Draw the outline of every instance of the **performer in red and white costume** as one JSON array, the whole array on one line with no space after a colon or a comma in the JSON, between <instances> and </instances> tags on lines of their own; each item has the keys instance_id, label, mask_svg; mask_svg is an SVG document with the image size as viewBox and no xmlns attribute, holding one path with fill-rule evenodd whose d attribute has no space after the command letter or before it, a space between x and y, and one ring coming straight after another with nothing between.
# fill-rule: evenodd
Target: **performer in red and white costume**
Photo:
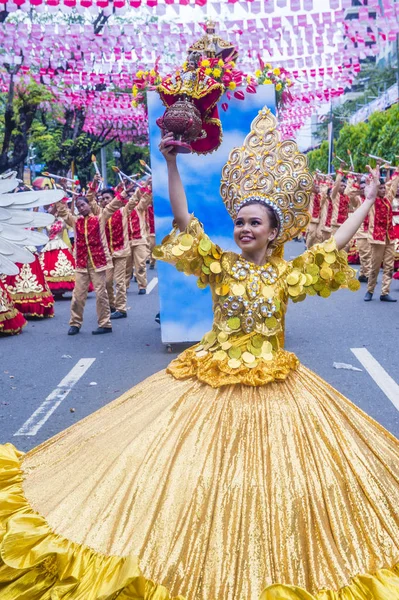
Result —
<instances>
[{"instance_id":1,"label":"performer in red and white costume","mask_svg":"<svg viewBox=\"0 0 399 600\"><path fill-rule=\"evenodd\" d=\"M68 245L64 240L64 234L67 230L65 223L61 218L57 217L55 221L51 226L49 230L49 241L43 248L40 254L40 262L47 282L52 293L56 296L61 296L68 291L73 291L75 284L75 261ZM49 212L53 213L55 209L51 208Z\"/></svg>"},{"instance_id":2,"label":"performer in red and white costume","mask_svg":"<svg viewBox=\"0 0 399 600\"><path fill-rule=\"evenodd\" d=\"M399 184L399 172L395 172L391 180L386 184L382 181L379 187L376 201L369 213L369 224L368 237L371 248L371 262L368 283L368 289L364 299L366 301L371 301L372 299L381 265L383 263L383 271L380 300L387 302L395 302L398 300L390 296L389 292L394 269L395 251L395 234L393 220L393 213L392 204L393 200L396 196Z\"/></svg>"},{"instance_id":3,"label":"performer in red and white costume","mask_svg":"<svg viewBox=\"0 0 399 600\"><path fill-rule=\"evenodd\" d=\"M306 230L306 244L307 248L311 248L313 245L322 241L322 235L320 229L321 200L321 196L319 186L319 180L315 177L312 192L310 200L309 211L311 218L310 222Z\"/></svg>"},{"instance_id":4,"label":"performer in red and white costume","mask_svg":"<svg viewBox=\"0 0 399 600\"><path fill-rule=\"evenodd\" d=\"M135 208L131 212L128 222L131 251L127 258L126 275L126 287L129 288L132 272L134 266L135 275L139 288L138 295L146 295L147 282L146 261L148 256L149 250L147 219L147 207L151 197L149 188L142 189L143 197Z\"/></svg>"},{"instance_id":5,"label":"performer in red and white costume","mask_svg":"<svg viewBox=\"0 0 399 600\"><path fill-rule=\"evenodd\" d=\"M393 278L399 280L399 199L397 195L393 200L392 204L393 216L393 220L394 242L395 246L394 267L394 271Z\"/></svg>"},{"instance_id":6,"label":"performer in red and white costume","mask_svg":"<svg viewBox=\"0 0 399 600\"><path fill-rule=\"evenodd\" d=\"M2 280L0 278L0 335L15 335L20 333L27 322L23 315L16 309L12 300Z\"/></svg>"},{"instance_id":7,"label":"performer in red and white costume","mask_svg":"<svg viewBox=\"0 0 399 600\"><path fill-rule=\"evenodd\" d=\"M343 180L343 171L339 170L338 169L335 181L331 191L331 198L333 206L331 223L333 236L339 228L347 219L349 215L349 208L350 198L345 194L346 184Z\"/></svg>"},{"instance_id":8,"label":"performer in red and white costume","mask_svg":"<svg viewBox=\"0 0 399 600\"><path fill-rule=\"evenodd\" d=\"M147 211L148 236L148 240L150 255L149 259L150 261L150 270L154 269L156 261L152 253L154 247L156 242L155 239L155 227L154 210L152 202Z\"/></svg>"},{"instance_id":9,"label":"performer in red and white costume","mask_svg":"<svg viewBox=\"0 0 399 600\"><path fill-rule=\"evenodd\" d=\"M15 263L19 269L18 275L8 275L5 279L5 285L16 307L26 318L33 317L41 318L54 316L54 299L44 275L36 249L32 247L28 249L36 256L34 262L27 264Z\"/></svg>"}]
</instances>

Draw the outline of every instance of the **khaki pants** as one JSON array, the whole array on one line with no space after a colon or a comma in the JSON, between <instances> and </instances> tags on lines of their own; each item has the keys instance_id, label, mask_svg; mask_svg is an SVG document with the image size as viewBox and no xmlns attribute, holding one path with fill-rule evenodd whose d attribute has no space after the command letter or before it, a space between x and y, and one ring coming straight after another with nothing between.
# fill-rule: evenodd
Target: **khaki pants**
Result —
<instances>
[{"instance_id":1,"label":"khaki pants","mask_svg":"<svg viewBox=\"0 0 399 600\"><path fill-rule=\"evenodd\" d=\"M153 248L154 248L156 244L155 239L155 235L149 235L148 239L149 245L149 253L150 265L155 265L156 260L155 259L152 255Z\"/></svg>"},{"instance_id":2,"label":"khaki pants","mask_svg":"<svg viewBox=\"0 0 399 600\"><path fill-rule=\"evenodd\" d=\"M379 271L383 262L383 273L381 291L381 295L385 295L389 294L390 286L394 269L394 258L395 254L394 247L394 242L387 241L385 244L370 243L371 251L371 263L368 282L368 290L371 294L374 292Z\"/></svg>"},{"instance_id":3,"label":"khaki pants","mask_svg":"<svg viewBox=\"0 0 399 600\"><path fill-rule=\"evenodd\" d=\"M126 271L127 257L112 257L113 267L106 271L106 285L110 307L114 308L118 311L126 313L127 309ZM114 294L114 281L116 290Z\"/></svg>"},{"instance_id":4,"label":"khaki pants","mask_svg":"<svg viewBox=\"0 0 399 600\"><path fill-rule=\"evenodd\" d=\"M371 264L371 249L369 241L367 238L356 238L356 246L358 250L360 263L359 276L369 277L370 268Z\"/></svg>"},{"instance_id":5,"label":"khaki pants","mask_svg":"<svg viewBox=\"0 0 399 600\"><path fill-rule=\"evenodd\" d=\"M310 223L307 228L306 233L306 245L307 249L311 248L314 245L318 243L322 242L322 233L319 228L319 224L315 223Z\"/></svg>"},{"instance_id":6,"label":"khaki pants","mask_svg":"<svg viewBox=\"0 0 399 600\"><path fill-rule=\"evenodd\" d=\"M148 242L141 243L143 244L131 246L131 254L127 257L126 272L126 287L129 288L131 276L132 278L133 266L135 271L135 276L137 280L139 289L146 289L147 283L146 261L148 256Z\"/></svg>"},{"instance_id":7,"label":"khaki pants","mask_svg":"<svg viewBox=\"0 0 399 600\"><path fill-rule=\"evenodd\" d=\"M75 284L71 304L71 315L69 324L80 328L83 322L83 314L88 292L89 283L92 282L96 297L96 308L98 323L99 327L111 328L110 313L110 309L106 287L106 271L96 272L89 266L86 272L75 272Z\"/></svg>"},{"instance_id":8,"label":"khaki pants","mask_svg":"<svg viewBox=\"0 0 399 600\"><path fill-rule=\"evenodd\" d=\"M333 234L331 233L333 232L323 231L321 233L321 241L323 242L331 238Z\"/></svg>"}]
</instances>

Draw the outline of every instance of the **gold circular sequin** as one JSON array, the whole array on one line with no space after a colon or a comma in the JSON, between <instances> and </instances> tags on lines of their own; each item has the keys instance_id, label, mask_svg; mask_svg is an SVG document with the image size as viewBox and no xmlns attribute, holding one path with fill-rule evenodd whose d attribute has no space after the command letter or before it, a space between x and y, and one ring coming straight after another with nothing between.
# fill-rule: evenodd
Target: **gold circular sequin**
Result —
<instances>
[{"instance_id":1,"label":"gold circular sequin","mask_svg":"<svg viewBox=\"0 0 399 600\"><path fill-rule=\"evenodd\" d=\"M336 248L336 244L334 238L331 238L325 242L323 246L325 251L327 252L331 252L335 250Z\"/></svg>"},{"instance_id":2,"label":"gold circular sequin","mask_svg":"<svg viewBox=\"0 0 399 600\"><path fill-rule=\"evenodd\" d=\"M253 355L257 357L261 355L262 351L262 349L258 347L258 348L250 344L248 348L248 351L253 354Z\"/></svg>"},{"instance_id":3,"label":"gold circular sequin","mask_svg":"<svg viewBox=\"0 0 399 600\"><path fill-rule=\"evenodd\" d=\"M200 249L207 253L208 253L210 249L211 251L212 245L211 241L207 238L203 237L205 238L202 238L199 244L199 249Z\"/></svg>"},{"instance_id":4,"label":"gold circular sequin","mask_svg":"<svg viewBox=\"0 0 399 600\"><path fill-rule=\"evenodd\" d=\"M251 340L252 345L256 348L261 348L263 343L264 343L264 338L260 335L255 335Z\"/></svg>"},{"instance_id":5,"label":"gold circular sequin","mask_svg":"<svg viewBox=\"0 0 399 600\"><path fill-rule=\"evenodd\" d=\"M219 262L214 261L214 262L211 263L209 267L211 272L215 274L217 274L221 273L221 266Z\"/></svg>"},{"instance_id":6,"label":"gold circular sequin","mask_svg":"<svg viewBox=\"0 0 399 600\"><path fill-rule=\"evenodd\" d=\"M301 273L300 275L300 279L299 284L302 286L306 285L307 281L307 279L306 275Z\"/></svg>"},{"instance_id":7,"label":"gold circular sequin","mask_svg":"<svg viewBox=\"0 0 399 600\"><path fill-rule=\"evenodd\" d=\"M311 264L306 267L307 274L308 272L313 277L318 275L319 271L319 270L318 266L314 264Z\"/></svg>"},{"instance_id":8,"label":"gold circular sequin","mask_svg":"<svg viewBox=\"0 0 399 600\"><path fill-rule=\"evenodd\" d=\"M217 337L218 340L221 344L227 341L229 337L229 334L225 332L220 332Z\"/></svg>"},{"instance_id":9,"label":"gold circular sequin","mask_svg":"<svg viewBox=\"0 0 399 600\"><path fill-rule=\"evenodd\" d=\"M299 295L301 290L299 285L295 285L297 286L289 286L288 291L289 295L293 297L295 297Z\"/></svg>"},{"instance_id":10,"label":"gold circular sequin","mask_svg":"<svg viewBox=\"0 0 399 600\"><path fill-rule=\"evenodd\" d=\"M327 264L332 264L336 261L336 257L335 254L331 253L325 255L324 259Z\"/></svg>"},{"instance_id":11,"label":"gold circular sequin","mask_svg":"<svg viewBox=\"0 0 399 600\"><path fill-rule=\"evenodd\" d=\"M219 350L215 352L213 356L213 360L218 361L222 361L226 359L228 355L227 354L226 352L222 350Z\"/></svg>"},{"instance_id":12,"label":"gold circular sequin","mask_svg":"<svg viewBox=\"0 0 399 600\"><path fill-rule=\"evenodd\" d=\"M311 274L307 273L306 276L306 283L303 285L308 286L312 285L313 281L313 278Z\"/></svg>"},{"instance_id":13,"label":"gold circular sequin","mask_svg":"<svg viewBox=\"0 0 399 600\"><path fill-rule=\"evenodd\" d=\"M215 289L216 294L220 296L224 296L228 294L230 290L230 289L229 285L225 284L218 286Z\"/></svg>"},{"instance_id":14,"label":"gold circular sequin","mask_svg":"<svg viewBox=\"0 0 399 600\"><path fill-rule=\"evenodd\" d=\"M275 328L277 324L277 320L276 318L272 316L265 319L265 322L268 328L271 329Z\"/></svg>"},{"instance_id":15,"label":"gold circular sequin","mask_svg":"<svg viewBox=\"0 0 399 600\"><path fill-rule=\"evenodd\" d=\"M238 359L241 357L242 353L241 349L239 347L235 347L233 346L229 349L228 353L229 357L234 359Z\"/></svg>"},{"instance_id":16,"label":"gold circular sequin","mask_svg":"<svg viewBox=\"0 0 399 600\"><path fill-rule=\"evenodd\" d=\"M262 345L262 355L265 354L270 354L272 351L272 344L268 341L264 341Z\"/></svg>"},{"instance_id":17,"label":"gold circular sequin","mask_svg":"<svg viewBox=\"0 0 399 600\"><path fill-rule=\"evenodd\" d=\"M178 247L179 246L174 246L171 251L174 256L179 257L177 256L182 256L184 253L185 252Z\"/></svg>"},{"instance_id":18,"label":"gold circular sequin","mask_svg":"<svg viewBox=\"0 0 399 600\"><path fill-rule=\"evenodd\" d=\"M206 334L205 335L203 339L208 344L212 344L216 341L217 335L215 331L211 331Z\"/></svg>"},{"instance_id":19,"label":"gold circular sequin","mask_svg":"<svg viewBox=\"0 0 399 600\"><path fill-rule=\"evenodd\" d=\"M343 272L339 272L334 275L334 280L341 285L345 283L346 281L346 277L344 273Z\"/></svg>"},{"instance_id":20,"label":"gold circular sequin","mask_svg":"<svg viewBox=\"0 0 399 600\"><path fill-rule=\"evenodd\" d=\"M300 275L299 273L294 271L287 276L287 282L289 286L294 286L299 283Z\"/></svg>"},{"instance_id":21,"label":"gold circular sequin","mask_svg":"<svg viewBox=\"0 0 399 600\"><path fill-rule=\"evenodd\" d=\"M242 354L242 358L244 362L248 363L252 363L256 360L254 355L249 352L245 352Z\"/></svg>"},{"instance_id":22,"label":"gold circular sequin","mask_svg":"<svg viewBox=\"0 0 399 600\"><path fill-rule=\"evenodd\" d=\"M202 350L198 352L197 351L196 355L199 359L200 358L204 357L208 355L208 352L206 350Z\"/></svg>"},{"instance_id":23,"label":"gold circular sequin","mask_svg":"<svg viewBox=\"0 0 399 600\"><path fill-rule=\"evenodd\" d=\"M221 348L224 350L228 350L232 347L232 343L227 341L221 344Z\"/></svg>"},{"instance_id":24,"label":"gold circular sequin","mask_svg":"<svg viewBox=\"0 0 399 600\"><path fill-rule=\"evenodd\" d=\"M320 272L320 277L325 280L329 279L333 276L333 272L331 268L327 267L323 267Z\"/></svg>"},{"instance_id":25,"label":"gold circular sequin","mask_svg":"<svg viewBox=\"0 0 399 600\"><path fill-rule=\"evenodd\" d=\"M331 294L330 288L324 287L319 291L319 295L324 298L328 298Z\"/></svg>"},{"instance_id":26,"label":"gold circular sequin","mask_svg":"<svg viewBox=\"0 0 399 600\"><path fill-rule=\"evenodd\" d=\"M240 319L237 317L232 317L228 319L227 323L231 330L236 330L240 328Z\"/></svg>"},{"instance_id":27,"label":"gold circular sequin","mask_svg":"<svg viewBox=\"0 0 399 600\"><path fill-rule=\"evenodd\" d=\"M273 359L273 354L271 353L262 353L261 357L262 357L263 360L268 361L272 361Z\"/></svg>"},{"instance_id":28,"label":"gold circular sequin","mask_svg":"<svg viewBox=\"0 0 399 600\"><path fill-rule=\"evenodd\" d=\"M274 288L273 286L263 285L261 291L262 295L266 298L272 298L274 294Z\"/></svg>"},{"instance_id":29,"label":"gold circular sequin","mask_svg":"<svg viewBox=\"0 0 399 600\"><path fill-rule=\"evenodd\" d=\"M349 290L354 291L356 291L360 289L360 282L356 279L352 279L348 281L348 286Z\"/></svg>"},{"instance_id":30,"label":"gold circular sequin","mask_svg":"<svg viewBox=\"0 0 399 600\"><path fill-rule=\"evenodd\" d=\"M232 293L236 296L243 296L245 293L245 286L241 284L233 284L231 287L231 289Z\"/></svg>"},{"instance_id":31,"label":"gold circular sequin","mask_svg":"<svg viewBox=\"0 0 399 600\"><path fill-rule=\"evenodd\" d=\"M193 245L194 239L192 235L188 234L184 234L180 239L179 241L182 246L189 248Z\"/></svg>"},{"instance_id":32,"label":"gold circular sequin","mask_svg":"<svg viewBox=\"0 0 399 600\"><path fill-rule=\"evenodd\" d=\"M233 369L236 369L240 367L242 363L241 362L240 360L236 359L230 359L228 362L228 366Z\"/></svg>"}]
</instances>

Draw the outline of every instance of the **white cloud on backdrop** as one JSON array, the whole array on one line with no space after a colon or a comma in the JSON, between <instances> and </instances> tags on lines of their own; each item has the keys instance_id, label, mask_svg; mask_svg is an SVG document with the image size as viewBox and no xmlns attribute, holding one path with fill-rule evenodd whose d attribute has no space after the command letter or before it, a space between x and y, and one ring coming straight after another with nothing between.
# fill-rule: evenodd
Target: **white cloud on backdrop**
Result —
<instances>
[{"instance_id":1,"label":"white cloud on backdrop","mask_svg":"<svg viewBox=\"0 0 399 600\"><path fill-rule=\"evenodd\" d=\"M225 250L239 251L232 238L232 222L224 206L219 193L221 171L231 149L236 146L240 146L250 129L250 123L266 102L269 92L267 85L261 91L242 102L236 100L231 102L227 113L221 113L224 133L224 138L221 146L216 152L206 156L182 155L178 158L182 178L189 204L189 208L204 224L205 230L212 240ZM175 270L173 266L160 263L158 272L159 282L162 339L164 343L199 340L212 325L212 302L210 289L200 290L197 286L195 276L188 277ZM156 94L151 92L148 97L151 146L151 165L153 172L153 183L157 238L158 243L171 230L172 216L168 195L167 169L164 161L158 150L160 131L154 120L163 114L164 108Z\"/></svg>"}]
</instances>

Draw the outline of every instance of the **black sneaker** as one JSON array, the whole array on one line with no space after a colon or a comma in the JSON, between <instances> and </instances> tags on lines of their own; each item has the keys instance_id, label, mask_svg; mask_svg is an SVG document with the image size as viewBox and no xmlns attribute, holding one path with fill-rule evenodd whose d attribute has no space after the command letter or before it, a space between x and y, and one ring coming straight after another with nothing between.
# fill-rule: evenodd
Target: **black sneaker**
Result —
<instances>
[{"instance_id":1,"label":"black sneaker","mask_svg":"<svg viewBox=\"0 0 399 600\"><path fill-rule=\"evenodd\" d=\"M380 301L387 302L389 302L394 303L398 300L392 297L388 294L384 295L381 295L380 297Z\"/></svg>"},{"instance_id":2,"label":"black sneaker","mask_svg":"<svg viewBox=\"0 0 399 600\"><path fill-rule=\"evenodd\" d=\"M372 293L368 291L368 293L367 291L364 297L364 301L366 301L367 302L372 300L373 296L373 294Z\"/></svg>"},{"instance_id":3,"label":"black sneaker","mask_svg":"<svg viewBox=\"0 0 399 600\"><path fill-rule=\"evenodd\" d=\"M72 336L80 333L80 328L76 326L71 326L68 331L68 335Z\"/></svg>"},{"instance_id":4,"label":"black sneaker","mask_svg":"<svg viewBox=\"0 0 399 600\"><path fill-rule=\"evenodd\" d=\"M146 293L146 289L143 288L138 291L138 295L145 295Z\"/></svg>"},{"instance_id":5,"label":"black sneaker","mask_svg":"<svg viewBox=\"0 0 399 600\"><path fill-rule=\"evenodd\" d=\"M119 319L123 318L127 318L127 313L123 311L116 311L112 313L110 317L111 320Z\"/></svg>"},{"instance_id":6,"label":"black sneaker","mask_svg":"<svg viewBox=\"0 0 399 600\"><path fill-rule=\"evenodd\" d=\"M161 313L157 313L157 315L155 317L155 322L159 324L161 323L160 314Z\"/></svg>"},{"instance_id":7,"label":"black sneaker","mask_svg":"<svg viewBox=\"0 0 399 600\"><path fill-rule=\"evenodd\" d=\"M104 327L98 327L97 329L92 331L92 334L95 335L99 335L103 334L112 333L112 328Z\"/></svg>"},{"instance_id":8,"label":"black sneaker","mask_svg":"<svg viewBox=\"0 0 399 600\"><path fill-rule=\"evenodd\" d=\"M368 281L368 277L365 276L365 275L361 275L358 277L358 281L362 283L367 283Z\"/></svg>"},{"instance_id":9,"label":"black sneaker","mask_svg":"<svg viewBox=\"0 0 399 600\"><path fill-rule=\"evenodd\" d=\"M116 312L116 308L111 306L110 307L110 311L111 313L115 313Z\"/></svg>"}]
</instances>

